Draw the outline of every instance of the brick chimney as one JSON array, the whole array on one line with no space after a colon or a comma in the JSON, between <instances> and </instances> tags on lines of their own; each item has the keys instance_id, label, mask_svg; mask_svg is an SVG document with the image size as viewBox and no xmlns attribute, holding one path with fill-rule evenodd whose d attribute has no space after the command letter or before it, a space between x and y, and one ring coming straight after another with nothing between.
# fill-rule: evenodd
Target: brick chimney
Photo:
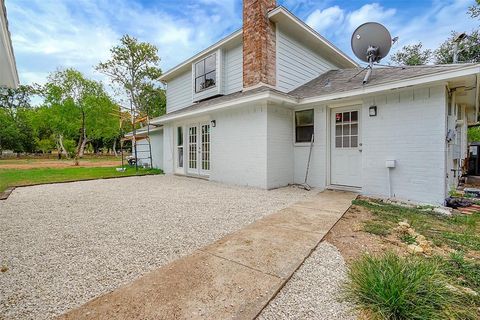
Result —
<instances>
[{"instance_id":1,"label":"brick chimney","mask_svg":"<svg viewBox=\"0 0 480 320\"><path fill-rule=\"evenodd\" d=\"M247 88L264 84L265 85L276 86L276 47L275 24L268 19L268 12L276 7L276 0L243 0L243 88Z\"/></svg>"}]
</instances>

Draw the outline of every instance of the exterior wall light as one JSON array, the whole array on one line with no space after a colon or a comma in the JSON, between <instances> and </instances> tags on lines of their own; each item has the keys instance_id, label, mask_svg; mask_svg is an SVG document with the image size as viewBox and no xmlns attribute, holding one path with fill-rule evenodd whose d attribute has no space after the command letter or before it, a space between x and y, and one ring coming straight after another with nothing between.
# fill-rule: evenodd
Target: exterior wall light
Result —
<instances>
[{"instance_id":1,"label":"exterior wall light","mask_svg":"<svg viewBox=\"0 0 480 320\"><path fill-rule=\"evenodd\" d=\"M216 120L211 120L211 127L216 127Z\"/></svg>"},{"instance_id":2,"label":"exterior wall light","mask_svg":"<svg viewBox=\"0 0 480 320\"><path fill-rule=\"evenodd\" d=\"M377 106L370 106L369 109L369 116L372 117L377 116Z\"/></svg>"}]
</instances>

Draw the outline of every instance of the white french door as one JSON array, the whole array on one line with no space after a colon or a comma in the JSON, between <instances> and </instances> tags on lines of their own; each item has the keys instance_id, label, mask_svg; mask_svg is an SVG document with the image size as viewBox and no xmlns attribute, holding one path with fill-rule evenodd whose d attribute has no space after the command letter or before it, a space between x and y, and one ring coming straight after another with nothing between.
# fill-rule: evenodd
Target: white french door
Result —
<instances>
[{"instance_id":1,"label":"white french door","mask_svg":"<svg viewBox=\"0 0 480 320\"><path fill-rule=\"evenodd\" d=\"M360 106L331 110L331 163L330 167L331 173L331 184L334 185L358 187L362 186L361 175L362 165L360 131L361 127Z\"/></svg>"},{"instance_id":2,"label":"white french door","mask_svg":"<svg viewBox=\"0 0 480 320\"><path fill-rule=\"evenodd\" d=\"M188 125L188 162L187 171L189 174L202 175L209 175L210 169L210 124L206 123L201 124Z\"/></svg>"}]
</instances>

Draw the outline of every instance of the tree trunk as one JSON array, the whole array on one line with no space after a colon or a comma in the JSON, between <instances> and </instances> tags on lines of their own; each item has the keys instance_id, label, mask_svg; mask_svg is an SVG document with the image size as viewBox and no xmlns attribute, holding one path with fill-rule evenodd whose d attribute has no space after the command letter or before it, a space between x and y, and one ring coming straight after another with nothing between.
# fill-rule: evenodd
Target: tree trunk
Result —
<instances>
[{"instance_id":1,"label":"tree trunk","mask_svg":"<svg viewBox=\"0 0 480 320\"><path fill-rule=\"evenodd\" d=\"M66 158L69 158L69 155L63 144L63 135L60 134L58 137L58 143L60 147L60 151L62 155L63 154Z\"/></svg>"},{"instance_id":2,"label":"tree trunk","mask_svg":"<svg viewBox=\"0 0 480 320\"><path fill-rule=\"evenodd\" d=\"M112 149L115 157L118 156L116 149L116 147L117 139L115 138L114 140Z\"/></svg>"},{"instance_id":3,"label":"tree trunk","mask_svg":"<svg viewBox=\"0 0 480 320\"><path fill-rule=\"evenodd\" d=\"M84 155L85 148L87 143L88 143L88 139L84 136L82 140L82 142L79 152L78 156L80 157L78 158L82 158Z\"/></svg>"}]
</instances>

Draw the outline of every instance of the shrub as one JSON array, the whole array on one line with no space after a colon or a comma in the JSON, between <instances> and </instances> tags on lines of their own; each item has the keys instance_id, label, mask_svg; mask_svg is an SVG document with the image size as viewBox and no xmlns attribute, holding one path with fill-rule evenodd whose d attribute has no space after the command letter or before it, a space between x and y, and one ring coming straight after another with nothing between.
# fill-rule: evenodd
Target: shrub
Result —
<instances>
[{"instance_id":1,"label":"shrub","mask_svg":"<svg viewBox=\"0 0 480 320\"><path fill-rule=\"evenodd\" d=\"M412 256L404 258L390 252L378 257L366 255L353 263L349 272L349 281L346 287L346 298L356 303L357 307L365 311L375 319L384 319L399 320L408 319L413 320L418 319L476 319L475 310L465 306L463 297L451 291L448 287L447 279L440 270L439 264L434 260L428 260L424 258Z\"/></svg>"}]
</instances>

